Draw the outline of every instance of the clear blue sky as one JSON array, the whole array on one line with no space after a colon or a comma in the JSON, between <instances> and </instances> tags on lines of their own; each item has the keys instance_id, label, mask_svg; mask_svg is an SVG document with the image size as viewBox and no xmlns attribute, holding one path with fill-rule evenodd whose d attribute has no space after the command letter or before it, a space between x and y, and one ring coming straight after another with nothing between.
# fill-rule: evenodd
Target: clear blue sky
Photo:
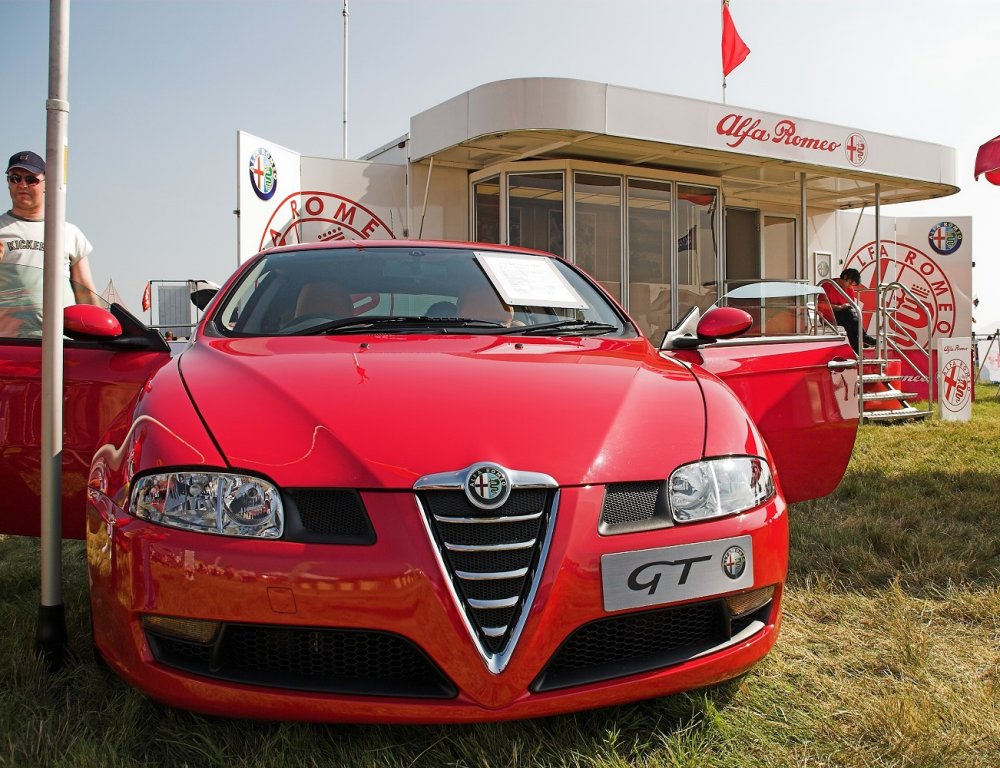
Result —
<instances>
[{"instance_id":1,"label":"clear blue sky","mask_svg":"<svg viewBox=\"0 0 1000 768\"><path fill-rule=\"evenodd\" d=\"M204 278L221 282L236 265L236 133L241 129L311 156L342 156L343 0L71 0L68 131L70 151L67 215L93 242L92 270L99 290L112 278L127 304L137 314L145 280ZM735 23L752 54L729 76L726 103L946 145L957 149L958 196L884 210L888 215L973 216L974 290L982 302L976 315L979 330L1000 320L1000 188L972 178L978 145L1000 133L1000 100L995 97L1000 6L990 0L730 0ZM357 157L407 132L411 116L475 86L495 80L529 76L572 77L721 102L720 0L350 0L348 156ZM48 85L49 3L44 0L0 0L2 96L1 157L29 147L44 155Z\"/></svg>"}]
</instances>

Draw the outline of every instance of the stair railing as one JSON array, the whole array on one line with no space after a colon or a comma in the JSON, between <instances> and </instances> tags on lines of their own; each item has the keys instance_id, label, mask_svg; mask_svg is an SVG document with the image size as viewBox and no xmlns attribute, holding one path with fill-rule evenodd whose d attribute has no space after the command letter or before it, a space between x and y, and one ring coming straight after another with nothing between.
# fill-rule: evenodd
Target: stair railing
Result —
<instances>
[{"instance_id":1,"label":"stair railing","mask_svg":"<svg viewBox=\"0 0 1000 768\"><path fill-rule=\"evenodd\" d=\"M877 336L881 345L884 338L887 352L889 348L895 351L901 362L905 362L916 375L927 387L929 409L934 410L937 395L936 390L937 379L936 360L933 353L934 345L934 329L930 309L904 285L896 281L878 286L878 314L883 332ZM922 346L915 334L895 320L902 302L897 295L897 290L909 299L926 321L928 332L926 346ZM926 373L909 356L915 349L926 361ZM908 353L905 353L900 341L905 342Z\"/></svg>"}]
</instances>

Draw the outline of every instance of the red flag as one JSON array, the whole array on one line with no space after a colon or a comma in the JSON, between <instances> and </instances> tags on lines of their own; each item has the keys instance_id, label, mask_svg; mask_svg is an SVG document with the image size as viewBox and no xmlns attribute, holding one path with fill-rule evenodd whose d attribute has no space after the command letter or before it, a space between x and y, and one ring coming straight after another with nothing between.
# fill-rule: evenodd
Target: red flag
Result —
<instances>
[{"instance_id":1,"label":"red flag","mask_svg":"<svg viewBox=\"0 0 1000 768\"><path fill-rule=\"evenodd\" d=\"M142 298L142 311L148 311L151 306L151 282L147 281Z\"/></svg>"},{"instance_id":2,"label":"red flag","mask_svg":"<svg viewBox=\"0 0 1000 768\"><path fill-rule=\"evenodd\" d=\"M732 71L744 61L751 51L738 34L730 13L728 0L724 0L722 10L722 41L721 45L722 55L722 69L724 77L728 76Z\"/></svg>"},{"instance_id":3,"label":"red flag","mask_svg":"<svg viewBox=\"0 0 1000 768\"><path fill-rule=\"evenodd\" d=\"M975 164L974 178L977 180L982 173L989 182L995 185L1000 185L1000 135L981 145L978 151Z\"/></svg>"}]
</instances>

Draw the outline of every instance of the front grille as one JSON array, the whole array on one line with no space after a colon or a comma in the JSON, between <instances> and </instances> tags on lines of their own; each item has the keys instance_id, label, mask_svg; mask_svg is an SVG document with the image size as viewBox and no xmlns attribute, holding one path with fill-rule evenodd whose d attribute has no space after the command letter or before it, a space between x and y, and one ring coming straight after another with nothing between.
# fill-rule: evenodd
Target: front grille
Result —
<instances>
[{"instance_id":1,"label":"front grille","mask_svg":"<svg viewBox=\"0 0 1000 768\"><path fill-rule=\"evenodd\" d=\"M676 607L620 615L594 621L579 628L565 640L530 688L535 692L547 691L640 673L680 663L725 642L757 620L768 623L773 602L750 614L731 621L725 601L713 600Z\"/></svg>"},{"instance_id":2,"label":"front grille","mask_svg":"<svg viewBox=\"0 0 1000 768\"><path fill-rule=\"evenodd\" d=\"M335 489L289 489L285 495L285 525L284 540L311 543L368 545L376 543L376 535L358 492L351 489Z\"/></svg>"},{"instance_id":3,"label":"front grille","mask_svg":"<svg viewBox=\"0 0 1000 768\"><path fill-rule=\"evenodd\" d=\"M665 481L658 481L615 483L606 486L599 531L603 536L673 526L666 499Z\"/></svg>"},{"instance_id":4,"label":"front grille","mask_svg":"<svg viewBox=\"0 0 1000 768\"><path fill-rule=\"evenodd\" d=\"M341 694L435 698L450 698L456 695L455 687L423 652L409 640L394 634L361 630L241 624L226 624L214 642L200 643L157 633L147 629L146 635L156 661L167 666L206 677L262 687Z\"/></svg>"},{"instance_id":5,"label":"front grille","mask_svg":"<svg viewBox=\"0 0 1000 768\"><path fill-rule=\"evenodd\" d=\"M462 490L425 490L420 495L432 532L456 592L483 649L492 654L502 653L509 643L515 626L527 607L526 602L539 567L542 547L549 525L554 492L544 488L513 489L504 505L489 511L475 507Z\"/></svg>"}]
</instances>

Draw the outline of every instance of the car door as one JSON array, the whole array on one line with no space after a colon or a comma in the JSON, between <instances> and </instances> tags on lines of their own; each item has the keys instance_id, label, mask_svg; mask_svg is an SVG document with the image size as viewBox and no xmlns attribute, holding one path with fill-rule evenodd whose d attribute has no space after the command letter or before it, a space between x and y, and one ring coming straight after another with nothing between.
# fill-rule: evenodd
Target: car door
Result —
<instances>
[{"instance_id":1,"label":"car door","mask_svg":"<svg viewBox=\"0 0 1000 768\"><path fill-rule=\"evenodd\" d=\"M170 359L169 347L156 332L147 330L139 321L123 310L115 313L124 330L119 338L64 342L63 438L62 463L62 535L66 538L83 538L86 491L90 462L100 437L113 418L133 399L150 374ZM42 339L20 337L0 322L0 482L3 498L0 508L0 534L40 535L40 501L42 421Z\"/></svg>"},{"instance_id":2,"label":"car door","mask_svg":"<svg viewBox=\"0 0 1000 768\"><path fill-rule=\"evenodd\" d=\"M693 350L670 353L700 365L721 378L742 401L761 432L771 451L786 500L793 502L825 496L835 489L844 475L852 453L859 421L858 365L849 345L839 336L800 336L772 339L761 337L720 341Z\"/></svg>"}]
</instances>

